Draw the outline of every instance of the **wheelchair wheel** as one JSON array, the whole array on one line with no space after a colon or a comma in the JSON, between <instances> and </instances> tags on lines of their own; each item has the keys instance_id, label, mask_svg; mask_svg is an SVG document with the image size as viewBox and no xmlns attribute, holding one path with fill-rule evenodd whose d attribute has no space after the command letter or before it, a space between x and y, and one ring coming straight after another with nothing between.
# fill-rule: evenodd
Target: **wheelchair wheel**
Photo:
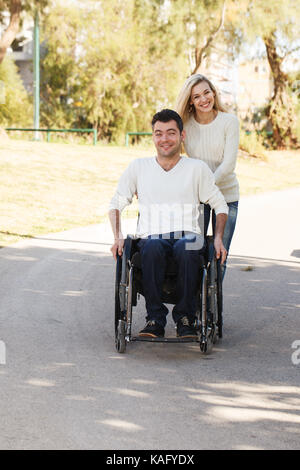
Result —
<instances>
[{"instance_id":1,"label":"wheelchair wheel","mask_svg":"<svg viewBox=\"0 0 300 470\"><path fill-rule=\"evenodd\" d=\"M126 349L126 314L127 294L126 289L127 277L127 273L126 260L123 252L123 256L121 257L117 255L116 271L115 284L115 342L116 350L120 353L124 353Z\"/></svg>"},{"instance_id":2,"label":"wheelchair wheel","mask_svg":"<svg viewBox=\"0 0 300 470\"><path fill-rule=\"evenodd\" d=\"M115 342L116 348L119 353L125 353L127 341L129 341L131 337L132 311L133 291L133 269L128 260L126 253L127 251L125 246L124 248L122 257L117 255L115 294Z\"/></svg>"},{"instance_id":3,"label":"wheelchair wheel","mask_svg":"<svg viewBox=\"0 0 300 470\"><path fill-rule=\"evenodd\" d=\"M115 340L116 348L119 353L124 353L126 350L126 341L125 334L126 330L125 326L125 322L121 320L119 320L119 322L116 333Z\"/></svg>"},{"instance_id":4,"label":"wheelchair wheel","mask_svg":"<svg viewBox=\"0 0 300 470\"><path fill-rule=\"evenodd\" d=\"M222 339L223 331L223 319L222 315L223 309L223 303L222 282L222 275L221 262L220 260L221 259L217 260L217 319L218 337Z\"/></svg>"},{"instance_id":5,"label":"wheelchair wheel","mask_svg":"<svg viewBox=\"0 0 300 470\"><path fill-rule=\"evenodd\" d=\"M217 268L217 261L215 255L214 255L210 263L208 273L208 281L209 279L208 286L208 321L210 329L210 335L214 345L217 341L217 312L218 308L217 287L217 275L218 277Z\"/></svg>"},{"instance_id":6,"label":"wheelchair wheel","mask_svg":"<svg viewBox=\"0 0 300 470\"><path fill-rule=\"evenodd\" d=\"M202 272L201 289L201 302L200 308L201 306L200 315L200 351L204 354L209 354L211 351L213 342L212 337L210 333L210 328L208 312L208 279L207 270L204 268Z\"/></svg>"}]
</instances>

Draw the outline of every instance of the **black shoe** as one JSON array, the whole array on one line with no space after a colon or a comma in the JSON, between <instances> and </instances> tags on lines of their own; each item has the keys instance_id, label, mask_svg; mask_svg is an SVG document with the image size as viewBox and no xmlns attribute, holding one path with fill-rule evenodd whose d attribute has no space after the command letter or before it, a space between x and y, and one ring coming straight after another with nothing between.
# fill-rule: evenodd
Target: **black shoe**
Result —
<instances>
[{"instance_id":1,"label":"black shoe","mask_svg":"<svg viewBox=\"0 0 300 470\"><path fill-rule=\"evenodd\" d=\"M190 322L187 316L183 316L185 317L180 318L177 323L176 325L177 331L177 336L183 338L194 338L198 336L196 330L194 326L190 324Z\"/></svg>"},{"instance_id":2,"label":"black shoe","mask_svg":"<svg viewBox=\"0 0 300 470\"><path fill-rule=\"evenodd\" d=\"M164 337L165 332L164 327L159 324L153 320L148 320L144 328L139 332L139 336L146 337Z\"/></svg>"}]
</instances>

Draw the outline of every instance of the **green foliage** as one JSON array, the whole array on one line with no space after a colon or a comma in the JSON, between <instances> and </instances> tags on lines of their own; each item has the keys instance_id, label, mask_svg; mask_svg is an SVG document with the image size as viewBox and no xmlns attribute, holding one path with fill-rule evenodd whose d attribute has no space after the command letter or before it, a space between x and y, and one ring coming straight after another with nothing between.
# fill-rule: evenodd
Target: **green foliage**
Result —
<instances>
[{"instance_id":1,"label":"green foliage","mask_svg":"<svg viewBox=\"0 0 300 470\"><path fill-rule=\"evenodd\" d=\"M284 62L287 57L291 55L293 51L299 44L300 3L293 0L288 0L284 1L278 0L240 0L240 2L231 2L239 12L235 20L237 28L240 29L245 39L245 44L255 43L259 37L265 46L266 54L270 66L274 87L274 93L267 108L267 116L272 125L273 133L272 139L274 148L294 148L298 146L297 137L294 132L296 124L296 106L293 98L291 95L289 74L284 71Z\"/></svg>"},{"instance_id":2,"label":"green foliage","mask_svg":"<svg viewBox=\"0 0 300 470\"><path fill-rule=\"evenodd\" d=\"M16 66L13 60L9 57L6 57L0 65L0 125L7 127L24 127L32 124L33 109L31 101L24 87Z\"/></svg>"},{"instance_id":3,"label":"green foliage","mask_svg":"<svg viewBox=\"0 0 300 470\"><path fill-rule=\"evenodd\" d=\"M240 139L239 148L250 155L251 156L262 159L262 160L266 160L266 155L265 148L262 142L262 138L260 138L258 134L254 131L250 133L246 133L243 129L240 132Z\"/></svg>"},{"instance_id":4,"label":"green foliage","mask_svg":"<svg viewBox=\"0 0 300 470\"><path fill-rule=\"evenodd\" d=\"M290 92L295 108L295 126L293 130L298 142L299 145L300 141L300 70L297 71L290 74L289 75L289 82Z\"/></svg>"},{"instance_id":5,"label":"green foliage","mask_svg":"<svg viewBox=\"0 0 300 470\"><path fill-rule=\"evenodd\" d=\"M296 126L294 131L297 138L298 142L300 142L300 103L297 107L296 111L297 115Z\"/></svg>"},{"instance_id":6,"label":"green foliage","mask_svg":"<svg viewBox=\"0 0 300 470\"><path fill-rule=\"evenodd\" d=\"M22 8L24 11L32 13L37 9L41 11L47 6L48 6L51 1L52 0L37 0L39 1L33 0L21 0L22 6ZM11 0L0 0L0 10L2 14L5 11L9 11L10 9ZM3 16L1 13L1 18L2 20Z\"/></svg>"},{"instance_id":7,"label":"green foliage","mask_svg":"<svg viewBox=\"0 0 300 470\"><path fill-rule=\"evenodd\" d=\"M75 127L76 114L71 103L74 95L78 87L76 80L77 73L76 54L77 26L80 22L79 13L77 9L65 8L54 8L47 17L42 32L46 38L47 53L41 62L41 113L40 117L42 125L46 127L57 127L61 128L70 127Z\"/></svg>"},{"instance_id":8,"label":"green foliage","mask_svg":"<svg viewBox=\"0 0 300 470\"><path fill-rule=\"evenodd\" d=\"M178 92L184 80L194 68L194 56L203 49L203 58L211 55L216 44L214 33L219 27L224 0L114 0L91 0L74 2L43 0L40 5L50 4L52 8L45 9L41 25L41 33L47 47L47 53L42 61L41 88L41 125L48 127L97 127L99 139L123 144L125 131L149 131L152 114L163 107L173 107ZM280 72L282 58L294 47L300 4L294 0L226 0L225 26L217 34L227 58L237 56L242 44L256 43L258 37L266 44L268 38L275 38L275 53L272 71L274 78L278 68L281 90L282 80L290 79ZM287 136L291 140L291 128L294 124L295 110L292 103L282 106L283 95L279 93L273 104L277 113L269 114L277 140ZM34 1L28 0L24 2L25 8L32 8ZM290 120L284 119L288 115Z\"/></svg>"},{"instance_id":9,"label":"green foliage","mask_svg":"<svg viewBox=\"0 0 300 470\"><path fill-rule=\"evenodd\" d=\"M104 1L99 9L99 2L89 2L89 8L77 8L58 5L49 12L43 27L48 51L43 63L42 122L47 125L97 128L100 138L110 141L123 142L125 131L149 131L151 118L157 109L167 106L173 106L178 89L178 83L185 78L187 65L184 57L178 53L178 44L176 40L176 30L165 21L163 10L164 3L158 0L130 0L126 2L112 0L109 4Z\"/></svg>"},{"instance_id":10,"label":"green foliage","mask_svg":"<svg viewBox=\"0 0 300 470\"><path fill-rule=\"evenodd\" d=\"M172 0L170 3L170 20L180 28L186 47L188 43L193 52L197 48L202 46L206 42L207 38L217 27L220 21L224 0Z\"/></svg>"}]
</instances>

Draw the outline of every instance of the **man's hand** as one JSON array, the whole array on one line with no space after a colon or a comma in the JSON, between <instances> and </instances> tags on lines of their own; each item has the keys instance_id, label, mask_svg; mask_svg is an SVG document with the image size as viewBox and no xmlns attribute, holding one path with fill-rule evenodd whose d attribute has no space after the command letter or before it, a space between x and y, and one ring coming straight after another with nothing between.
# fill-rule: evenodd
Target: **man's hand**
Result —
<instances>
[{"instance_id":1,"label":"man's hand","mask_svg":"<svg viewBox=\"0 0 300 470\"><path fill-rule=\"evenodd\" d=\"M124 244L124 240L123 235L121 229L121 222L120 211L117 209L111 209L109 212L109 217L114 236L114 243L111 248L111 251L115 260L117 259L117 252L121 257L123 250Z\"/></svg>"},{"instance_id":2,"label":"man's hand","mask_svg":"<svg viewBox=\"0 0 300 470\"><path fill-rule=\"evenodd\" d=\"M227 256L227 251L224 246L222 240L222 238L218 236L215 236L214 242L214 246L216 254L216 258L218 259L221 258L221 263L222 265L225 261Z\"/></svg>"},{"instance_id":3,"label":"man's hand","mask_svg":"<svg viewBox=\"0 0 300 470\"><path fill-rule=\"evenodd\" d=\"M115 260L117 259L117 253L121 256L123 252L124 242L124 238L117 238L119 239L115 239L115 241L111 248L111 251Z\"/></svg>"}]
</instances>

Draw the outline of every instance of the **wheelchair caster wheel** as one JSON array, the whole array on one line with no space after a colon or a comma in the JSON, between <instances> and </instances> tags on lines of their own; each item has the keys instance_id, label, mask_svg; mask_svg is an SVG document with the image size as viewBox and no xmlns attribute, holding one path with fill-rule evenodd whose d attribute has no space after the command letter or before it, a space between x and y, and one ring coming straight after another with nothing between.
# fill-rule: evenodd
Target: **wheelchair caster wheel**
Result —
<instances>
[{"instance_id":1,"label":"wheelchair caster wheel","mask_svg":"<svg viewBox=\"0 0 300 470\"><path fill-rule=\"evenodd\" d=\"M219 338L218 333L218 331L216 330L214 330L212 339L212 343L215 344L216 344Z\"/></svg>"},{"instance_id":2,"label":"wheelchair caster wheel","mask_svg":"<svg viewBox=\"0 0 300 470\"><path fill-rule=\"evenodd\" d=\"M125 330L125 322L121 320L119 320L119 322L116 334L115 340L116 350L120 353L124 353L126 349Z\"/></svg>"},{"instance_id":3,"label":"wheelchair caster wheel","mask_svg":"<svg viewBox=\"0 0 300 470\"><path fill-rule=\"evenodd\" d=\"M204 354L210 354L211 352L213 343L211 339L209 337L208 339L204 339L200 341L200 351Z\"/></svg>"}]
</instances>

